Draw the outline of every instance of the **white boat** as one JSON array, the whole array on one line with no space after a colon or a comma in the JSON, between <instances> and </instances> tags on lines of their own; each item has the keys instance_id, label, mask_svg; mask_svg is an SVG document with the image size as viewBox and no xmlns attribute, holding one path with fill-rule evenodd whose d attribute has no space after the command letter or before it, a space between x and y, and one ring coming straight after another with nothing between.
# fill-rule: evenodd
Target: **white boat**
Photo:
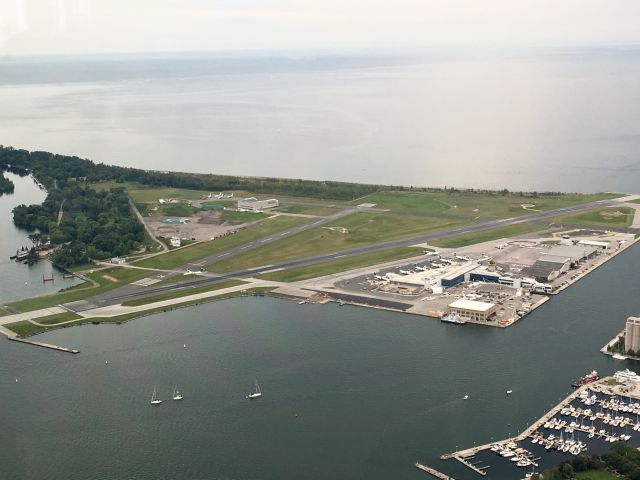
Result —
<instances>
[{"instance_id":1,"label":"white boat","mask_svg":"<svg viewBox=\"0 0 640 480\"><path fill-rule=\"evenodd\" d=\"M152 396L151 401L150 403L153 405L158 405L162 403L162 400L158 399L156 395L156 390L155 386L153 392Z\"/></svg>"},{"instance_id":2,"label":"white boat","mask_svg":"<svg viewBox=\"0 0 640 480\"><path fill-rule=\"evenodd\" d=\"M457 313L453 312L450 313L441 317L441 321L450 323L461 324L466 324L467 322L468 321L460 317Z\"/></svg>"},{"instance_id":3,"label":"white boat","mask_svg":"<svg viewBox=\"0 0 640 480\"><path fill-rule=\"evenodd\" d=\"M619 360L626 360L627 357L623 355L617 353L612 355L612 358Z\"/></svg>"},{"instance_id":4,"label":"white boat","mask_svg":"<svg viewBox=\"0 0 640 480\"><path fill-rule=\"evenodd\" d=\"M258 382L256 379L254 391L246 396L247 399L253 399L261 397L262 395Z\"/></svg>"},{"instance_id":5,"label":"white boat","mask_svg":"<svg viewBox=\"0 0 640 480\"><path fill-rule=\"evenodd\" d=\"M467 395L466 393L463 398L463 400L467 400L469 397L468 393Z\"/></svg>"},{"instance_id":6,"label":"white boat","mask_svg":"<svg viewBox=\"0 0 640 480\"><path fill-rule=\"evenodd\" d=\"M512 394L514 392L511 390L507 390L506 393L508 395Z\"/></svg>"},{"instance_id":7,"label":"white boat","mask_svg":"<svg viewBox=\"0 0 640 480\"><path fill-rule=\"evenodd\" d=\"M178 391L177 384L174 388L173 395L172 393L172 398L174 401L178 401L183 399L183 396L179 390Z\"/></svg>"}]
</instances>

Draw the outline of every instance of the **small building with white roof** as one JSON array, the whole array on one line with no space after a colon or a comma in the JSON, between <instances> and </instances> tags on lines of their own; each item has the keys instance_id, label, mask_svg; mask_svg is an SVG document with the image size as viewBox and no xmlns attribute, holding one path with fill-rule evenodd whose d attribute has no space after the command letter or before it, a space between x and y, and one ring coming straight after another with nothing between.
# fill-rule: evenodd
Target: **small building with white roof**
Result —
<instances>
[{"instance_id":1,"label":"small building with white roof","mask_svg":"<svg viewBox=\"0 0 640 480\"><path fill-rule=\"evenodd\" d=\"M488 321L491 317L495 315L497 308L495 304L473 300L459 299L447 306L447 313L455 313L462 318L471 321Z\"/></svg>"}]
</instances>

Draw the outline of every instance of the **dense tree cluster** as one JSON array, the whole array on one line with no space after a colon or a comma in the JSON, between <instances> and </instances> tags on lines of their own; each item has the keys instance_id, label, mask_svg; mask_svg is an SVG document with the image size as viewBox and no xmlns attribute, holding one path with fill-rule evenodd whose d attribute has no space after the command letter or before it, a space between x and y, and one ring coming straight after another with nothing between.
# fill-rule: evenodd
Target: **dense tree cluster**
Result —
<instances>
[{"instance_id":1,"label":"dense tree cluster","mask_svg":"<svg viewBox=\"0 0 640 480\"><path fill-rule=\"evenodd\" d=\"M0 195L7 193L12 193L14 190L14 185L12 181L7 178L0 172Z\"/></svg>"},{"instance_id":2,"label":"dense tree cluster","mask_svg":"<svg viewBox=\"0 0 640 480\"><path fill-rule=\"evenodd\" d=\"M115 188L108 191L97 191L75 182L69 182L51 190L45 201L40 205L19 205L13 211L15 225L29 230L38 230L48 235L52 243L63 246L53 255L53 261L64 268L77 264L85 263L90 259L103 259L127 254L141 245L144 240L144 229L131 211L127 194L123 188ZM62 204L63 215L59 224L57 218Z\"/></svg>"},{"instance_id":3,"label":"dense tree cluster","mask_svg":"<svg viewBox=\"0 0 640 480\"><path fill-rule=\"evenodd\" d=\"M49 193L43 205L19 206L14 209L14 221L17 226L49 234L52 243L64 246L55 253L54 261L64 267L85 262L88 258L99 259L126 254L140 245L144 237L144 230L129 210L127 194L121 189L114 189L109 192L97 192L83 185L103 181L132 182L153 187L169 187L211 191L240 190L277 195L291 195L341 200L352 200L383 189L405 191L440 192L470 195L513 195L536 197L546 195L557 195L557 192L515 194L505 189L497 191L466 189L462 191L449 186L444 189L384 186L340 182L254 177L244 177L189 173L152 171L101 164L73 156L60 155L38 151L31 152L0 145L0 172L9 171L22 175L33 173L39 181L47 187ZM13 183L0 174L0 188L13 188ZM63 200L65 214L58 225L58 214Z\"/></svg>"},{"instance_id":4,"label":"dense tree cluster","mask_svg":"<svg viewBox=\"0 0 640 480\"><path fill-rule=\"evenodd\" d=\"M596 454L589 456L578 456L569 462L564 462L552 469L546 470L541 474L535 474L531 476L531 480L553 480L570 479L574 478L575 472L583 472L593 470L608 470L616 473L620 475L620 480L640 480L640 451L633 447L623 442L617 442L612 445L609 451L601 456Z\"/></svg>"},{"instance_id":5,"label":"dense tree cluster","mask_svg":"<svg viewBox=\"0 0 640 480\"><path fill-rule=\"evenodd\" d=\"M181 188L211 191L234 190L247 190L252 192L285 195L295 195L342 200L351 200L378 190L380 186L341 182L255 177L243 177L177 172L162 172L100 164L75 157L42 152L32 152L0 146L0 170L10 165L14 168L24 168L37 173L37 179L50 189L56 180L79 179L95 182L108 180L136 182L147 186Z\"/></svg>"}]
</instances>

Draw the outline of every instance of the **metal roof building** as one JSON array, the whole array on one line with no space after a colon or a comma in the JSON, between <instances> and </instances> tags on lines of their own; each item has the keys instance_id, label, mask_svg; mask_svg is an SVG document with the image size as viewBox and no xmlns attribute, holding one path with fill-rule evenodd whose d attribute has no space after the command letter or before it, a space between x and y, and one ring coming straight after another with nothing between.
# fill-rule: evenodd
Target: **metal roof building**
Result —
<instances>
[{"instance_id":1,"label":"metal roof building","mask_svg":"<svg viewBox=\"0 0 640 480\"><path fill-rule=\"evenodd\" d=\"M548 255L563 257L567 257L571 259L571 262L577 262L593 256L598 252L598 248L586 245L574 245L570 246L566 245L560 245L551 248L548 253Z\"/></svg>"}]
</instances>

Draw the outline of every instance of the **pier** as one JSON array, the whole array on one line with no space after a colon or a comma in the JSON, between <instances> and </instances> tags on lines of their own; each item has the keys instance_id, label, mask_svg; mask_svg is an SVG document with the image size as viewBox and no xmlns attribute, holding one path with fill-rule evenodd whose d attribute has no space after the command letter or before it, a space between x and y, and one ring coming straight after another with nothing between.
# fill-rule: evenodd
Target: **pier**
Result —
<instances>
[{"instance_id":1,"label":"pier","mask_svg":"<svg viewBox=\"0 0 640 480\"><path fill-rule=\"evenodd\" d=\"M417 462L415 465L416 467L417 468L441 480L455 480L454 477L449 476L442 473L432 468Z\"/></svg>"},{"instance_id":2,"label":"pier","mask_svg":"<svg viewBox=\"0 0 640 480\"><path fill-rule=\"evenodd\" d=\"M600 390L596 383L589 383L576 389L540 418L516 436L511 438L482 445L467 449L445 454L440 457L443 460L455 459L476 473L483 476L487 474L485 470L490 466L479 467L469 461L478 453L485 450L490 449L493 444L497 443L520 442L533 435L539 428L556 415L568 404L578 397L582 391L587 389L596 390ZM600 380L598 384L611 378L607 377ZM440 478L450 478L445 476Z\"/></svg>"},{"instance_id":3,"label":"pier","mask_svg":"<svg viewBox=\"0 0 640 480\"><path fill-rule=\"evenodd\" d=\"M41 342L32 341L20 338L14 337L8 337L9 340L27 344L58 351L69 353L76 354L80 353L80 351L76 349L72 349L65 347L55 345Z\"/></svg>"}]
</instances>

